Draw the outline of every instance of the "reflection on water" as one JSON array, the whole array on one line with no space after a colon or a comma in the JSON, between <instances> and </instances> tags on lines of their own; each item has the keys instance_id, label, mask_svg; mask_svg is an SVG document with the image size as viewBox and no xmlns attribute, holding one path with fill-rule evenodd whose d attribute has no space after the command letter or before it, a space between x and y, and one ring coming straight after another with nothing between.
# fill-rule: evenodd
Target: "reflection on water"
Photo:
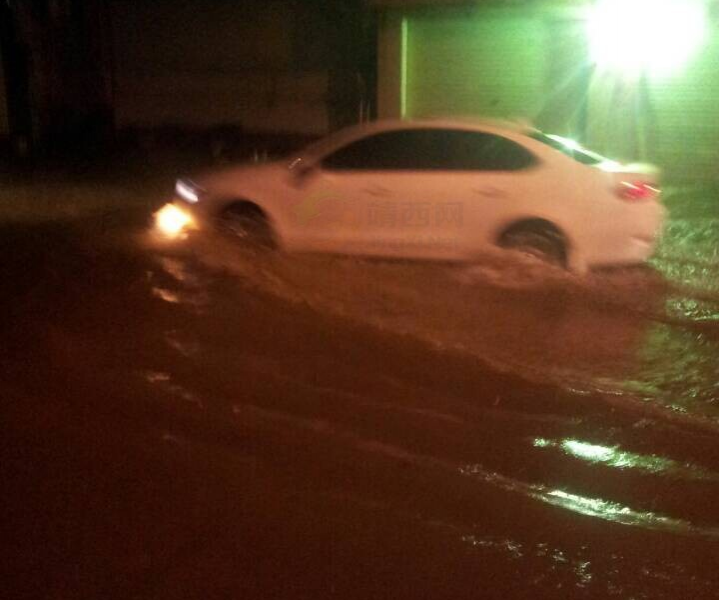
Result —
<instances>
[{"instance_id":1,"label":"reflection on water","mask_svg":"<svg viewBox=\"0 0 719 600\"><path fill-rule=\"evenodd\" d=\"M659 536L668 543L716 544L719 532L708 498L719 480L719 473L701 466L701 452L656 443L655 433L668 422L680 432L684 423L718 422L719 376L716 365L719 348L715 325L719 311L718 266L707 241L703 258L662 255L650 267L605 270L581 277L537 265L510 264L492 255L473 267L256 252L200 236L193 238L190 256L159 257L151 285L177 294L182 308L209 289L207 282L215 277L233 281L239 292L300 308L319 319L337 315L356 328L432 349L440 356L470 356L479 371L487 365L518 376L518 380L554 384L570 396L557 393L558 405L538 394L543 421L525 419L531 403L509 406L502 392L482 404L480 392L471 412L441 401L418 405L415 387L393 373L384 374L398 395L391 399L323 381L324 374L311 370L301 375L270 349L265 360L245 356L256 372L280 385L292 385L292 407L286 410L278 400L238 400L234 391L229 410L241 431L258 432L270 451L296 466L292 458L267 439L277 436L284 444L313 435L306 444L317 481L336 481L335 472L347 470L343 492L393 507L417 504L424 523L451 522L452 538L482 552L500 554L525 570L537 561L535 586L557 578L573 591L643 598L642 581L687 579L673 558L663 564L650 554L646 564L604 551L620 526L632 536ZM556 543L517 528L500 532L484 519L485 504L469 501L466 522L439 506L424 505L426 490L412 497L414 483L435 479L450 499L459 479L474 493L501 498L499 511L535 511L553 522L610 533L580 549ZM351 473L370 468L373 477L386 470L395 478L409 471L407 498L383 497L379 488L353 489ZM210 364L208 344L174 329L162 337L178 356ZM494 446L475 445L476 409L486 418L497 418L498 435L488 434ZM615 408L634 419L624 439L614 429ZM170 377L152 383L175 397L189 399ZM588 418L571 401L580 398L601 416ZM294 401L307 392L323 407L301 402ZM465 384L447 380L449 398ZM211 316L216 290L204 296ZM311 452L316 446L325 449L321 461ZM230 346L217 335L224 357ZM340 416L345 405L354 417ZM694 580L696 590L707 582ZM512 439L515 426L523 433Z\"/></svg>"},{"instance_id":2,"label":"reflection on water","mask_svg":"<svg viewBox=\"0 0 719 600\"><path fill-rule=\"evenodd\" d=\"M587 516L594 517L625 525L639 526L644 528L678 532L690 532L695 529L690 523L649 512L641 512L608 500L584 497L561 490L548 490L540 486L532 486L533 490L532 496L547 503ZM703 534L719 537L719 529L715 530L702 530Z\"/></svg>"},{"instance_id":3,"label":"reflection on water","mask_svg":"<svg viewBox=\"0 0 719 600\"><path fill-rule=\"evenodd\" d=\"M709 218L704 214L699 218L673 218L667 226L655 259L652 262L675 283L691 289L713 292L719 291L719 280L716 276L719 265L719 220Z\"/></svg>"},{"instance_id":4,"label":"reflection on water","mask_svg":"<svg viewBox=\"0 0 719 600\"><path fill-rule=\"evenodd\" d=\"M176 304L191 308L198 314L202 314L211 301L210 295L207 288L209 283L207 278L203 277L185 260L178 257L159 256L155 258L160 268L147 271L147 277L150 284L150 292L153 296L171 304Z\"/></svg>"},{"instance_id":5,"label":"reflection on water","mask_svg":"<svg viewBox=\"0 0 719 600\"><path fill-rule=\"evenodd\" d=\"M590 548L583 546L571 552L544 542L525 542L473 532L460 534L462 542L481 552L484 560L493 555L501 556L510 561L517 563L516 568L520 569L526 586L552 583L553 590L547 593L528 594L520 597L553 598L623 598L640 600L655 600L660 597L674 599L687 597L700 598L716 598L716 584L711 578L696 576L692 578L693 589L691 593L685 590L672 592L666 595L658 591L658 587L685 580L687 574L681 566L668 562L652 562L648 556L646 562L630 560L620 552L606 552L601 556L593 555ZM621 574L629 569L635 574L629 579L623 578Z\"/></svg>"},{"instance_id":6,"label":"reflection on water","mask_svg":"<svg viewBox=\"0 0 719 600\"><path fill-rule=\"evenodd\" d=\"M671 533L684 534L693 534L709 538L719 538L719 528L697 526L687 521L647 511L641 511L606 499L587 497L540 484L530 484L513 479L496 472L487 471L480 463L461 467L460 473L493 485L510 492L519 493L553 506L581 515L596 518L618 524Z\"/></svg>"},{"instance_id":7,"label":"reflection on water","mask_svg":"<svg viewBox=\"0 0 719 600\"><path fill-rule=\"evenodd\" d=\"M200 353L201 347L199 343L190 339L187 339L181 335L178 331L169 331L164 333L164 338L168 346L178 352L182 357L189 358L196 356Z\"/></svg>"},{"instance_id":8,"label":"reflection on water","mask_svg":"<svg viewBox=\"0 0 719 600\"><path fill-rule=\"evenodd\" d=\"M153 371L148 371L144 373L144 379L149 383L161 389L174 398L178 398L184 401L192 404L199 408L204 408L203 400L181 385L173 381L172 377L169 373Z\"/></svg>"},{"instance_id":9,"label":"reflection on water","mask_svg":"<svg viewBox=\"0 0 719 600\"><path fill-rule=\"evenodd\" d=\"M532 381L553 383L575 392L600 392L615 405L619 400L636 410L663 410L667 419L683 418L712 422L719 420L719 377L715 357L719 355L719 342L715 325L719 309L719 265L710 261L698 269L659 257L652 267L605 270L580 277L539 265L510 262L504 257L488 256L474 266L424 264L335 257L252 253L216 240L209 241L200 236L194 240L200 260L209 267L235 275L242 284L325 313L335 314L384 331L415 338L434 347L468 354L501 371L510 371ZM689 281L684 271L694 272L698 279ZM706 245L707 257L716 250Z\"/></svg>"},{"instance_id":10,"label":"reflection on water","mask_svg":"<svg viewBox=\"0 0 719 600\"><path fill-rule=\"evenodd\" d=\"M296 557L302 567L284 579L326 578L323 568L339 556L334 582L358 564L368 565L390 545L397 551L360 573L369 575L345 597L379 597L365 586L390 569L403 582L430 571L441 591L427 597L505 597L672 598L716 596L717 464L714 435L699 436L681 420L650 419L643 409L664 405L691 417L710 416L717 395L717 336L711 320L712 283L691 289L664 270L618 269L578 278L566 273L491 262L474 268L246 252L217 244L125 263L127 256L88 259L92 284L55 290L45 312L38 298L19 306L33 326L15 334L20 357L10 364L40 399L36 402L6 402L15 412L30 407L21 427L35 448L42 427L53 434L62 422L83 461L90 441L103 450L109 436L118 460L77 469L61 450L51 498L75 498L99 479L98 500L72 502L79 512L57 538L78 532L62 571L109 561L113 551L92 555L119 522L116 540L138 539L136 564L108 580L134 579L128 598L147 588L147 575L175 579L161 566L176 558L179 571L196 562L205 581L232 582L264 561L274 572ZM86 526L88 513L102 514L132 489L125 516L110 512L94 533ZM136 486L132 465L154 461L156 465ZM165 511L178 497L188 501L188 513ZM59 274L77 278L75 254ZM157 514L142 508L143 500L160 497ZM41 484L29 459L28 477L30 490ZM39 465L56 454L41 447ZM41 545L33 543L24 557L34 557ZM77 472L94 474L75 486ZM167 529L147 528L157 518ZM135 447L140 458L126 464ZM48 374L36 385L35 372ZM165 546L178 538L172 554Z\"/></svg>"},{"instance_id":11,"label":"reflection on water","mask_svg":"<svg viewBox=\"0 0 719 600\"><path fill-rule=\"evenodd\" d=\"M166 257L158 257L158 261L163 271L172 277L176 281L190 287L196 287L203 284L202 279L190 267L186 262L178 258Z\"/></svg>"},{"instance_id":12,"label":"reflection on water","mask_svg":"<svg viewBox=\"0 0 719 600\"><path fill-rule=\"evenodd\" d=\"M719 324L719 305L714 301L705 301L683 297L668 299L666 307L668 317L673 317L681 322L708 323L715 323Z\"/></svg>"},{"instance_id":13,"label":"reflection on water","mask_svg":"<svg viewBox=\"0 0 719 600\"><path fill-rule=\"evenodd\" d=\"M668 324L657 323L648 332L640 354L641 361L627 385L648 398L656 399L672 411L701 418L719 419L719 344L716 333L709 329L701 331L673 326Z\"/></svg>"},{"instance_id":14,"label":"reflection on water","mask_svg":"<svg viewBox=\"0 0 719 600\"><path fill-rule=\"evenodd\" d=\"M180 304L181 302L180 296L177 293L170 290L159 287L153 287L151 291L153 295L169 303Z\"/></svg>"},{"instance_id":15,"label":"reflection on water","mask_svg":"<svg viewBox=\"0 0 719 600\"><path fill-rule=\"evenodd\" d=\"M574 439L552 440L537 437L532 444L538 448L551 448L558 449L572 457L592 463L599 463L609 467L620 469L628 469L667 476L675 478L694 480L719 481L719 474L704 469L695 465L683 464L673 460L655 455L644 455L622 450L617 446L612 447L589 443Z\"/></svg>"},{"instance_id":16,"label":"reflection on water","mask_svg":"<svg viewBox=\"0 0 719 600\"><path fill-rule=\"evenodd\" d=\"M504 257L487 257L483 266L442 265L317 256L261 255L198 239L200 259L207 265L234 274L244 283L292 302L304 304L324 313L331 312L388 332L412 336L435 347L468 353L502 370L517 371L529 379L559 381L577 388L592 388L592 379L622 381L630 374L648 324L634 313L615 309L616 301L599 292L601 285L596 279L586 280L536 264L513 264ZM612 289L619 289L618 295L635 297L634 286L650 281L640 303L642 310L649 311L663 302L663 288L642 272L631 272L623 287L615 282Z\"/></svg>"},{"instance_id":17,"label":"reflection on water","mask_svg":"<svg viewBox=\"0 0 719 600\"><path fill-rule=\"evenodd\" d=\"M527 562L532 560L539 561L541 565L534 577L534 583L538 583L547 578L551 572L562 570L568 571L574 580L570 583L574 589L587 588L592 582L595 577L591 562L583 559L581 554L574 558L568 557L566 552L551 546L547 543L528 544L513 540L475 534L465 534L461 536L463 542L475 548L491 551L508 556L512 560L521 560Z\"/></svg>"}]
</instances>

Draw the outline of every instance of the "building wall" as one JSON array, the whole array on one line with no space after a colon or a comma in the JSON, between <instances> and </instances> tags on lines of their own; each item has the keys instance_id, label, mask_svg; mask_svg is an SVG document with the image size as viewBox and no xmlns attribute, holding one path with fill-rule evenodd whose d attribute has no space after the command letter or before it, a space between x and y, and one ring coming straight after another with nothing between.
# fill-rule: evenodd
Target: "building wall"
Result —
<instances>
[{"instance_id":1,"label":"building wall","mask_svg":"<svg viewBox=\"0 0 719 600\"><path fill-rule=\"evenodd\" d=\"M418 16L406 21L406 116L419 117L439 115L446 113L458 115L480 115L491 118L533 118L538 112L542 104L546 55L536 52L535 48L544 44L542 23L530 14L520 15L515 12L497 11L458 11L453 15L442 17L432 15Z\"/></svg>"},{"instance_id":2,"label":"building wall","mask_svg":"<svg viewBox=\"0 0 719 600\"><path fill-rule=\"evenodd\" d=\"M586 31L586 11L536 5L532 7L447 6L384 8L380 22L379 49L379 112L382 117L416 117L450 115L471 115L506 118L525 117L542 129L582 139L591 148L617 159L654 162L663 169L668 180L719 178L719 62L719 22L712 25L703 47L685 67L670 76L647 73L632 78L617 72L602 71L590 61Z\"/></svg>"},{"instance_id":3,"label":"building wall","mask_svg":"<svg viewBox=\"0 0 719 600\"><path fill-rule=\"evenodd\" d=\"M502 7L462 7L440 9L436 7L407 10L385 10L380 21L378 112L383 117L422 117L446 115L472 116L528 120L566 134L581 119L579 108L584 98L585 74L576 69L576 61L588 52L576 30L576 18L571 14Z\"/></svg>"},{"instance_id":4,"label":"building wall","mask_svg":"<svg viewBox=\"0 0 719 600\"><path fill-rule=\"evenodd\" d=\"M141 3L130 0L118 0L114 3L113 18L115 57L115 118L118 127L176 125L191 127L226 125L240 126L248 130L315 134L325 132L329 126L327 100L329 68L320 30L322 25L292 2L277 0L258 1L214 0L210 2L182 0L159 0ZM296 52L298 29L304 27L306 38L300 52Z\"/></svg>"}]
</instances>

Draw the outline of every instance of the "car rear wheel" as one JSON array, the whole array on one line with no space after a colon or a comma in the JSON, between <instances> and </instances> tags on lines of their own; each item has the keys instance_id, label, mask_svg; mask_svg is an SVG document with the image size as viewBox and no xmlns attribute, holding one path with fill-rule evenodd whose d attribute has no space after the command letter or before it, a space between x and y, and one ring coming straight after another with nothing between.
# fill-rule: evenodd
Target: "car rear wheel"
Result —
<instances>
[{"instance_id":1,"label":"car rear wheel","mask_svg":"<svg viewBox=\"0 0 719 600\"><path fill-rule=\"evenodd\" d=\"M275 248L275 242L271 226L263 211L251 203L238 203L225 208L218 219L218 226L221 231L231 236L244 244L260 248Z\"/></svg>"},{"instance_id":2,"label":"car rear wheel","mask_svg":"<svg viewBox=\"0 0 719 600\"><path fill-rule=\"evenodd\" d=\"M561 267L567 267L566 244L561 233L553 227L546 225L527 224L513 227L508 230L501 236L499 245L504 248L520 252L549 264Z\"/></svg>"}]
</instances>

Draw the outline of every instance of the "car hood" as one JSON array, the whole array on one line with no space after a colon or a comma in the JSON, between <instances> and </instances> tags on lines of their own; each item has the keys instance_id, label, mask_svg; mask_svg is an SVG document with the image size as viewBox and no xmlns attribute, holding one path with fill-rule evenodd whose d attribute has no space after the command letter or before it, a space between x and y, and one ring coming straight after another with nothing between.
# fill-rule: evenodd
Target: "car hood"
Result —
<instances>
[{"instance_id":1,"label":"car hood","mask_svg":"<svg viewBox=\"0 0 719 600\"><path fill-rule=\"evenodd\" d=\"M208 191L213 191L219 188L225 188L229 185L233 185L243 182L259 182L285 174L289 172L288 161L272 161L263 163L249 163L237 165L218 170L207 171L191 178L194 182L203 188Z\"/></svg>"}]
</instances>

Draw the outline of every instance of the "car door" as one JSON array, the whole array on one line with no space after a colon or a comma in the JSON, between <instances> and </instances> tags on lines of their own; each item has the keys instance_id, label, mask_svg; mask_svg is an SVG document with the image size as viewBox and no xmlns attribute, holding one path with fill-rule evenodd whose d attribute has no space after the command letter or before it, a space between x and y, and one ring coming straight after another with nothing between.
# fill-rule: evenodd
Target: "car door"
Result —
<instances>
[{"instance_id":1,"label":"car door","mask_svg":"<svg viewBox=\"0 0 719 600\"><path fill-rule=\"evenodd\" d=\"M532 155L520 148L518 156L495 156L507 148L496 149L502 138L488 133L447 128L428 127L402 129L373 134L350 143L324 156L303 186L300 202L295 206L307 246L319 250L381 255L436 258L462 258L474 252L477 240L482 238L482 230L489 230L517 191L515 172L526 168L532 161Z\"/></svg>"},{"instance_id":2,"label":"car door","mask_svg":"<svg viewBox=\"0 0 719 600\"><path fill-rule=\"evenodd\" d=\"M522 135L504 134L493 131L452 129L438 131L435 143L443 149L443 155L438 158L447 182L445 203L460 202L461 226L457 232L457 246L463 259L475 256L497 241L498 233L508 224L519 219L546 216L547 199L551 199L545 169L536 155L520 141Z\"/></svg>"},{"instance_id":3,"label":"car door","mask_svg":"<svg viewBox=\"0 0 719 600\"><path fill-rule=\"evenodd\" d=\"M450 230L459 226L458 204L444 206L447 181L436 162L438 151L432 129L405 128L372 134L353 141L323 156L302 183L299 201L295 205L296 227L305 247L319 250L394 256L430 256L451 254L451 232L440 233L440 229Z\"/></svg>"}]
</instances>

